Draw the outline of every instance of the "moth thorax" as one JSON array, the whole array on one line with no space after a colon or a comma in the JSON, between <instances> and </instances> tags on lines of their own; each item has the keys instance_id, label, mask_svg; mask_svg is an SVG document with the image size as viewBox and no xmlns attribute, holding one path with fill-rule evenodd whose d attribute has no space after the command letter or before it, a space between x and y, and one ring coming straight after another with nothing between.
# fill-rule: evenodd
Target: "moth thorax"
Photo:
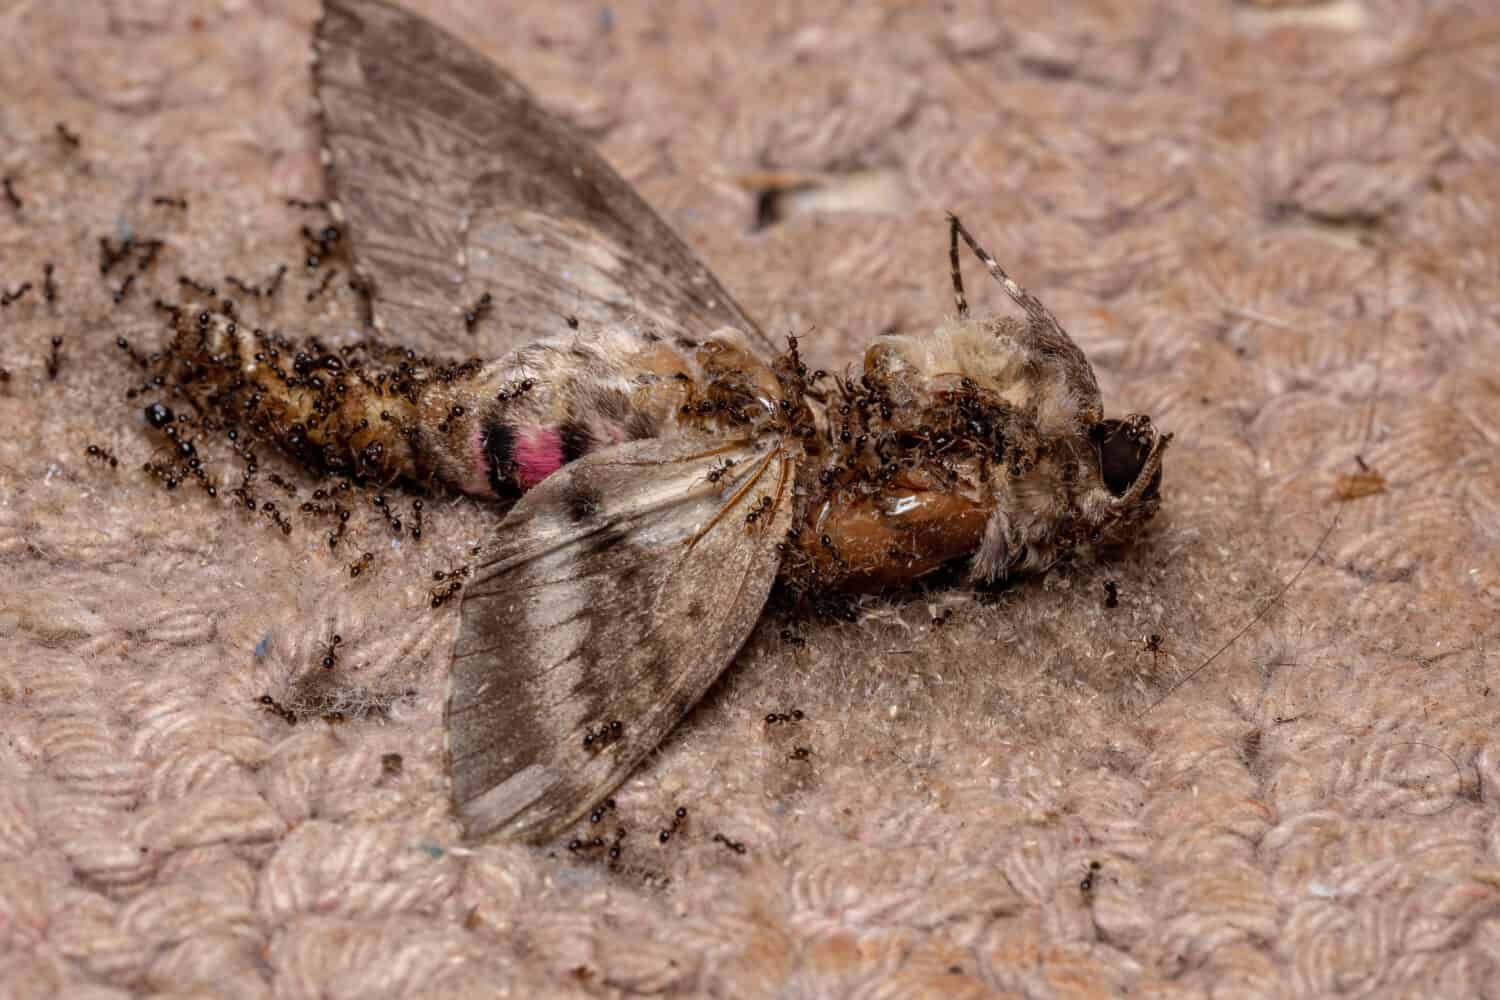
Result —
<instances>
[{"instance_id":1,"label":"moth thorax","mask_svg":"<svg viewBox=\"0 0 1500 1000\"><path fill-rule=\"evenodd\" d=\"M723 327L714 331L697 350L696 360L706 378L717 378L740 382L759 398L775 400L781 396L780 384L774 373L751 348L744 334L733 327Z\"/></svg>"}]
</instances>

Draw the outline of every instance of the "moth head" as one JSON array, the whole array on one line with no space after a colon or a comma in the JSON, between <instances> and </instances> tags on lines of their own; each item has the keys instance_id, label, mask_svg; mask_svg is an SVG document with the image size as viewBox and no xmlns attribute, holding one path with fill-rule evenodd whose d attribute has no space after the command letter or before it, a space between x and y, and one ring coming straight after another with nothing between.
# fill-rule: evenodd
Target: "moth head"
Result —
<instances>
[{"instance_id":1,"label":"moth head","mask_svg":"<svg viewBox=\"0 0 1500 1000\"><path fill-rule=\"evenodd\" d=\"M1106 545L1126 542L1154 515L1160 504L1160 489L1164 453L1173 436L1157 431L1148 415L1133 414L1121 419L1103 419L1088 430L1090 453L1087 460L1094 463L1098 484L1085 496L1082 506L1092 542Z\"/></svg>"}]
</instances>

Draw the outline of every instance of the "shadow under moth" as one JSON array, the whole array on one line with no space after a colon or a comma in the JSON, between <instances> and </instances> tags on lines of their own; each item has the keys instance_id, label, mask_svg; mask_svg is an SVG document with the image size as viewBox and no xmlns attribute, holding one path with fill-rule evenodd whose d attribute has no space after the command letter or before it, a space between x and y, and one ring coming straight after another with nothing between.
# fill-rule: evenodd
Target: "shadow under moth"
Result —
<instances>
[{"instance_id":1,"label":"shadow under moth","mask_svg":"<svg viewBox=\"0 0 1500 1000\"><path fill-rule=\"evenodd\" d=\"M465 584L448 688L446 724L454 809L468 835L541 839L557 833L611 793L687 712L738 653L775 586L807 598L900 586L962 559L976 581L1044 570L1068 554L1129 541L1158 508L1163 453L1169 441L1144 414L1106 420L1092 366L1045 305L1022 289L952 216L949 246L957 313L926 334L878 336L858 368L831 376L802 364L794 337L778 349L679 238L589 144L486 58L429 22L378 0L328 0L316 33L315 79L335 221L345 229L377 329L456 345L481 307L500 360L438 365L388 347L360 359L297 346L210 317L182 318L164 363L200 408L232 416L309 465L380 483L404 480L512 502ZM970 315L960 277L961 240L1019 306L1020 317Z\"/></svg>"}]
</instances>

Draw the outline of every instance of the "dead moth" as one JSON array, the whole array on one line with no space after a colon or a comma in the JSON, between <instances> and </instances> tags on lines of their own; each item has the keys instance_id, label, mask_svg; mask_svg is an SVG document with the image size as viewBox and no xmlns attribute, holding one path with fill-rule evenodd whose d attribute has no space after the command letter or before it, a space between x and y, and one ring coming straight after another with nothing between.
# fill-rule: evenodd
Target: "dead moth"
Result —
<instances>
[{"instance_id":1,"label":"dead moth","mask_svg":"<svg viewBox=\"0 0 1500 1000\"><path fill-rule=\"evenodd\" d=\"M410 361L353 370L334 356L271 354L253 333L214 325L178 336L209 396L254 399L265 430L295 454L381 481L405 478L518 501L499 524L465 589L449 684L447 738L455 809L468 835L539 839L557 832L608 795L691 707L745 642L775 584L809 595L899 585L963 558L980 580L1044 569L1074 549L1129 540L1158 507L1162 457L1168 440L1142 415L1106 420L1091 366L1060 324L952 219L949 250L958 313L926 336L880 336L856 370L817 392L795 349L777 350L685 245L587 143L484 57L428 22L377 0L329 0L317 30L315 71L336 219L347 229L377 327L396 335L418 330L436 344L471 345L473 336L499 337L502 360L443 368ZM1021 319L970 316L958 272L961 238L1020 307ZM468 332L463 303L494 303L482 333ZM612 739L588 741L604 725Z\"/></svg>"}]
</instances>

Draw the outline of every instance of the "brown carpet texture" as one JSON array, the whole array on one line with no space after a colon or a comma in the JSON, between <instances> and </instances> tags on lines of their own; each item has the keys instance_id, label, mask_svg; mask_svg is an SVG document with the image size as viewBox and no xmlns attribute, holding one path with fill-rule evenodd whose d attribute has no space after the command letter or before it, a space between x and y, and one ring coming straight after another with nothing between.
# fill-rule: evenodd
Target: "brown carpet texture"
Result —
<instances>
[{"instance_id":1,"label":"brown carpet texture","mask_svg":"<svg viewBox=\"0 0 1500 1000\"><path fill-rule=\"evenodd\" d=\"M820 363L847 365L876 332L929 330L950 313L946 208L1057 314L1095 364L1110 414L1141 410L1172 433L1161 516L1130 552L980 594L956 580L865 603L856 623L772 612L710 695L618 792L616 808L572 834L607 846L464 844L448 811L441 701L458 602L430 607L434 574L462 566L499 514L468 498L426 496L423 539L393 535L367 489L345 493L346 537L331 549L328 520L300 510L325 483L265 454L257 488L294 530L231 500L241 466L223 439L201 441L217 499L190 481L171 491L142 467L168 457L141 410L155 395L116 338L145 355L164 342L158 300L232 296L247 321L342 344L358 336L346 261L307 271L301 227L327 224L319 211L287 204L324 194L308 66L316 0L3 0L0 71L0 557L0 997L405 997L409 996L1024 997L1500 996L1500 676L1500 18L1490 0L1009 0L924 4L413 3L475 44L593 138L771 332L797 332ZM1008 309L1000 289L966 264L976 309ZM391 516L414 518L414 495L390 491Z\"/></svg>"}]
</instances>

